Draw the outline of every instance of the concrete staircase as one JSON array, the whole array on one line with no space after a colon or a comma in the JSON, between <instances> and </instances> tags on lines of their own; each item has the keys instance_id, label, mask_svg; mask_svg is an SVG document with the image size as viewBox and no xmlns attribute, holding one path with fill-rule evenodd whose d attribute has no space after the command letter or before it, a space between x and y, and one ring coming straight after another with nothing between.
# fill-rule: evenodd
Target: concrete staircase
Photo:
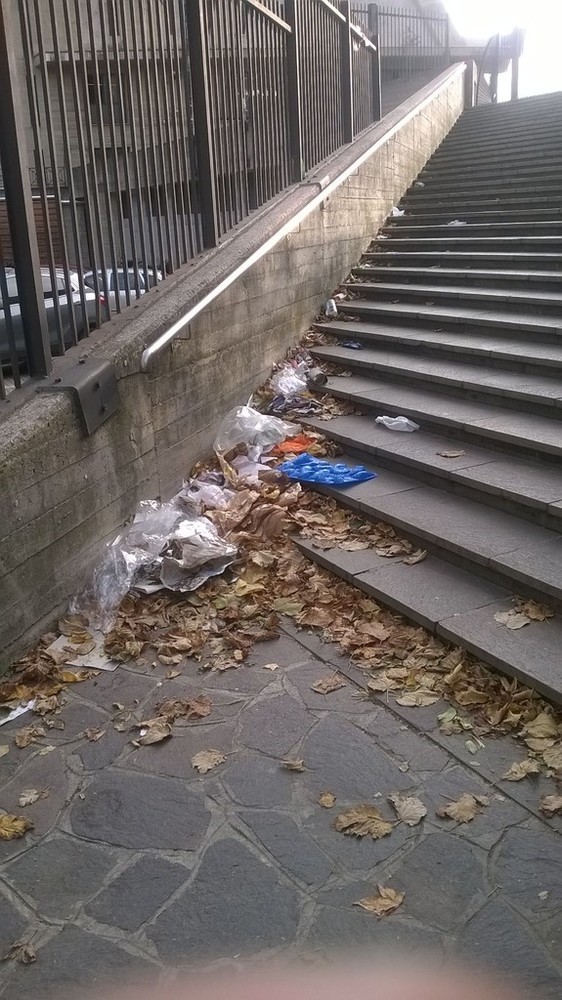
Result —
<instances>
[{"instance_id":1,"label":"concrete staircase","mask_svg":"<svg viewBox=\"0 0 562 1000\"><path fill-rule=\"evenodd\" d=\"M404 216L390 218L353 272L338 320L317 325L339 340L336 345L315 348L317 359L341 365L352 377L331 377L328 386L334 396L352 402L361 414L314 424L325 434L341 443L348 457L365 462L379 474L375 480L352 488L329 491L341 502L374 520L383 520L430 553L426 559L413 567L366 552L316 549L308 540L299 543L308 555L384 603L511 676L518 677L559 702L562 697L562 93L469 110L460 119L401 201ZM494 613L511 609L513 596L532 597L556 610L556 617L512 631L494 621ZM415 434L394 433L374 422L378 414L406 415L422 426ZM361 342L362 351L341 346L348 340Z\"/></svg>"}]
</instances>

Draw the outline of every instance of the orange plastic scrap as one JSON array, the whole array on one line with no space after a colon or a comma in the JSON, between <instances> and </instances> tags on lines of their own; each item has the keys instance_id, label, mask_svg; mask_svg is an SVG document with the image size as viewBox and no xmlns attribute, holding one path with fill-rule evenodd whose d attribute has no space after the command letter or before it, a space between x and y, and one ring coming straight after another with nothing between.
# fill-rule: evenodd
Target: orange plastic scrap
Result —
<instances>
[{"instance_id":1,"label":"orange plastic scrap","mask_svg":"<svg viewBox=\"0 0 562 1000\"><path fill-rule=\"evenodd\" d=\"M294 454L299 454L307 451L310 447L316 443L316 438L303 434L299 434L294 437L287 439L273 448L271 454L277 455Z\"/></svg>"}]
</instances>

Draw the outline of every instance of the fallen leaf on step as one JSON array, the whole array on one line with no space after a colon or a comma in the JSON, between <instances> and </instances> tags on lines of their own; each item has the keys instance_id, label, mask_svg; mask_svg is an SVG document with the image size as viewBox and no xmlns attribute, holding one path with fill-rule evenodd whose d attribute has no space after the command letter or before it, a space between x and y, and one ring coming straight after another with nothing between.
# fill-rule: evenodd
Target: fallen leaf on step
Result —
<instances>
[{"instance_id":1,"label":"fallen leaf on step","mask_svg":"<svg viewBox=\"0 0 562 1000\"><path fill-rule=\"evenodd\" d=\"M436 811L437 815L444 818L449 818L460 823L466 823L474 819L489 803L489 799L483 795L476 795L469 793L463 793L458 800L440 806Z\"/></svg>"},{"instance_id":2,"label":"fallen leaf on step","mask_svg":"<svg viewBox=\"0 0 562 1000\"><path fill-rule=\"evenodd\" d=\"M90 727L84 731L84 735L88 741L92 742L96 742L102 738L105 734L106 730L102 730L96 727Z\"/></svg>"},{"instance_id":3,"label":"fallen leaf on step","mask_svg":"<svg viewBox=\"0 0 562 1000\"><path fill-rule=\"evenodd\" d=\"M428 551L423 549L419 549L407 556L402 560L404 564L409 566L414 565L421 562L427 558Z\"/></svg>"},{"instance_id":4,"label":"fallen leaf on step","mask_svg":"<svg viewBox=\"0 0 562 1000\"><path fill-rule=\"evenodd\" d=\"M552 738L558 737L559 733L557 723L550 713L543 711L538 714L535 719L525 725L522 732L525 737L529 737L541 739Z\"/></svg>"},{"instance_id":5,"label":"fallen leaf on step","mask_svg":"<svg viewBox=\"0 0 562 1000\"><path fill-rule=\"evenodd\" d=\"M19 748L24 748L37 741L37 739L46 735L45 729L40 725L31 724L17 731L14 737L14 743Z\"/></svg>"},{"instance_id":6,"label":"fallen leaf on step","mask_svg":"<svg viewBox=\"0 0 562 1000\"><path fill-rule=\"evenodd\" d=\"M552 738L544 738L528 737L523 740L528 748L535 752L541 753L555 746L555 740Z\"/></svg>"},{"instance_id":7,"label":"fallen leaf on step","mask_svg":"<svg viewBox=\"0 0 562 1000\"><path fill-rule=\"evenodd\" d=\"M328 791L324 791L319 797L318 802L323 808L330 809L335 805L336 801L336 796L332 793Z\"/></svg>"},{"instance_id":8,"label":"fallen leaf on step","mask_svg":"<svg viewBox=\"0 0 562 1000\"><path fill-rule=\"evenodd\" d=\"M31 964L36 961L36 953L30 941L15 941L10 947L9 951L0 960L3 961L13 960L25 965Z\"/></svg>"},{"instance_id":9,"label":"fallen leaf on step","mask_svg":"<svg viewBox=\"0 0 562 1000\"><path fill-rule=\"evenodd\" d=\"M559 744L553 747L545 749L542 754L543 759L548 768L554 771L562 773L562 744Z\"/></svg>"},{"instance_id":10,"label":"fallen leaf on step","mask_svg":"<svg viewBox=\"0 0 562 1000\"><path fill-rule=\"evenodd\" d=\"M407 707L424 707L429 706L437 702L440 699L441 695L429 689L419 688L412 691L408 691L395 699L399 705Z\"/></svg>"},{"instance_id":11,"label":"fallen leaf on step","mask_svg":"<svg viewBox=\"0 0 562 1000\"><path fill-rule=\"evenodd\" d=\"M513 781L521 781L530 774L540 773L540 766L537 760L530 759L526 759L520 762L516 762L511 765L508 770L502 777L504 780Z\"/></svg>"},{"instance_id":12,"label":"fallen leaf on step","mask_svg":"<svg viewBox=\"0 0 562 1000\"><path fill-rule=\"evenodd\" d=\"M279 664L275 663L272 663L274 662L263 665L263 669L267 670L272 672L275 671L279 668Z\"/></svg>"},{"instance_id":13,"label":"fallen leaf on step","mask_svg":"<svg viewBox=\"0 0 562 1000\"><path fill-rule=\"evenodd\" d=\"M548 607L538 603L531 599L524 601L518 600L516 608L517 612L522 614L531 620L541 622L554 617L554 612Z\"/></svg>"},{"instance_id":14,"label":"fallen leaf on step","mask_svg":"<svg viewBox=\"0 0 562 1000\"><path fill-rule=\"evenodd\" d=\"M498 612L494 614L494 620L501 625L505 625L508 629L515 630L519 629L530 623L530 619L524 614L514 609L504 612Z\"/></svg>"},{"instance_id":15,"label":"fallen leaf on step","mask_svg":"<svg viewBox=\"0 0 562 1000\"><path fill-rule=\"evenodd\" d=\"M305 770L304 759L286 759L281 761L281 764L285 769L296 772L304 772Z\"/></svg>"},{"instance_id":16,"label":"fallen leaf on step","mask_svg":"<svg viewBox=\"0 0 562 1000\"><path fill-rule=\"evenodd\" d=\"M427 809L423 803L419 798L412 796L404 796L397 792L393 792L388 797L399 819L407 825L411 827L418 825L421 820L427 815Z\"/></svg>"},{"instance_id":17,"label":"fallen leaf on step","mask_svg":"<svg viewBox=\"0 0 562 1000\"><path fill-rule=\"evenodd\" d=\"M402 689L405 681L390 677L386 672L382 672L368 681L367 686L369 690L376 692L382 693Z\"/></svg>"},{"instance_id":18,"label":"fallen leaf on step","mask_svg":"<svg viewBox=\"0 0 562 1000\"><path fill-rule=\"evenodd\" d=\"M33 828L34 824L26 817L18 816L8 813L0 815L0 840L11 840L23 837L26 832Z\"/></svg>"},{"instance_id":19,"label":"fallen leaf on step","mask_svg":"<svg viewBox=\"0 0 562 1000\"><path fill-rule=\"evenodd\" d=\"M50 788L45 788L40 790L36 789L25 789L20 795L18 801L19 806L23 808L36 803L39 799L43 799L47 798L50 792Z\"/></svg>"},{"instance_id":20,"label":"fallen leaf on step","mask_svg":"<svg viewBox=\"0 0 562 1000\"><path fill-rule=\"evenodd\" d=\"M200 751L193 756L191 762L193 767L198 770L200 774L205 774L219 765L225 762L226 756L221 752L214 749Z\"/></svg>"},{"instance_id":21,"label":"fallen leaf on step","mask_svg":"<svg viewBox=\"0 0 562 1000\"><path fill-rule=\"evenodd\" d=\"M463 456L467 453L463 450L457 450L451 449L453 450L438 451L437 454L438 455L445 458L455 458Z\"/></svg>"},{"instance_id":22,"label":"fallen leaf on step","mask_svg":"<svg viewBox=\"0 0 562 1000\"><path fill-rule=\"evenodd\" d=\"M551 795L543 796L540 801L540 808L543 813L548 816L551 817L555 815L562 814L562 795L554 794Z\"/></svg>"},{"instance_id":23,"label":"fallen leaf on step","mask_svg":"<svg viewBox=\"0 0 562 1000\"><path fill-rule=\"evenodd\" d=\"M371 543L367 540L355 539L351 539L340 542L337 547L345 551L359 551L368 549Z\"/></svg>"},{"instance_id":24,"label":"fallen leaf on step","mask_svg":"<svg viewBox=\"0 0 562 1000\"><path fill-rule=\"evenodd\" d=\"M165 680L172 680L181 675L182 671L172 667L165 673Z\"/></svg>"},{"instance_id":25,"label":"fallen leaf on step","mask_svg":"<svg viewBox=\"0 0 562 1000\"><path fill-rule=\"evenodd\" d=\"M140 729L140 735L138 739L132 742L144 746L158 743L168 738L172 735L172 731L171 726L165 717L155 717L155 718L143 721L135 726Z\"/></svg>"},{"instance_id":26,"label":"fallen leaf on step","mask_svg":"<svg viewBox=\"0 0 562 1000\"><path fill-rule=\"evenodd\" d=\"M380 917L387 916L396 910L402 903L405 897L405 893L391 888L378 885L377 887L379 895L362 899L353 904L360 907L368 912Z\"/></svg>"},{"instance_id":27,"label":"fallen leaf on step","mask_svg":"<svg viewBox=\"0 0 562 1000\"><path fill-rule=\"evenodd\" d=\"M9 745L0 745L0 759L8 754L10 749Z\"/></svg>"},{"instance_id":28,"label":"fallen leaf on step","mask_svg":"<svg viewBox=\"0 0 562 1000\"><path fill-rule=\"evenodd\" d=\"M345 834L360 837L371 836L375 841L391 834L395 824L386 820L376 808L368 804L363 804L351 808L339 814L336 819L334 825L336 830Z\"/></svg>"},{"instance_id":29,"label":"fallen leaf on step","mask_svg":"<svg viewBox=\"0 0 562 1000\"><path fill-rule=\"evenodd\" d=\"M285 614L289 616L296 617L302 611L304 606L301 602L288 598L281 597L274 600L272 604L272 610L281 614Z\"/></svg>"},{"instance_id":30,"label":"fallen leaf on step","mask_svg":"<svg viewBox=\"0 0 562 1000\"><path fill-rule=\"evenodd\" d=\"M333 674L317 681L311 685L311 689L317 693L326 695L335 691L345 686L345 682L337 675Z\"/></svg>"}]
</instances>

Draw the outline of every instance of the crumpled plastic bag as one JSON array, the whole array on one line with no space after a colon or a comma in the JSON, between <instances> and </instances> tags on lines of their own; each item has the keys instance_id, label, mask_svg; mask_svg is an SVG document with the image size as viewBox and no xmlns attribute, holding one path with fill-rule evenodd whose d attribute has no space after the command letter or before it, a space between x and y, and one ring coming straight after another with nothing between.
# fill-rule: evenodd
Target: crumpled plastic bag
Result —
<instances>
[{"instance_id":1,"label":"crumpled plastic bag","mask_svg":"<svg viewBox=\"0 0 562 1000\"><path fill-rule=\"evenodd\" d=\"M267 453L273 446L279 443L287 437L294 435L299 429L298 425L292 424L273 416L264 414L247 405L234 408L229 412L221 422L214 444L214 449L218 457L227 455L237 447L245 446L248 457L253 461L257 462L263 453Z\"/></svg>"},{"instance_id":2,"label":"crumpled plastic bag","mask_svg":"<svg viewBox=\"0 0 562 1000\"><path fill-rule=\"evenodd\" d=\"M389 429L394 431L405 432L411 432L419 430L420 426L406 417L404 416L390 417L392 416L383 415L376 418L375 422L383 425Z\"/></svg>"},{"instance_id":3,"label":"crumpled plastic bag","mask_svg":"<svg viewBox=\"0 0 562 1000\"><path fill-rule=\"evenodd\" d=\"M282 394L286 399L291 399L296 395L306 390L307 386L306 380L302 377L298 370L289 365L285 365L283 368L273 375L270 381L271 386L276 394Z\"/></svg>"},{"instance_id":4,"label":"crumpled plastic bag","mask_svg":"<svg viewBox=\"0 0 562 1000\"><path fill-rule=\"evenodd\" d=\"M222 509L228 505L234 495L233 491L220 485L199 478L191 480L186 484L182 493L182 497L185 496L187 500L211 509Z\"/></svg>"},{"instance_id":5,"label":"crumpled plastic bag","mask_svg":"<svg viewBox=\"0 0 562 1000\"><path fill-rule=\"evenodd\" d=\"M303 482L307 482L341 486L355 484L376 478L376 473L370 472L361 465L353 467L348 466L343 463L333 463L319 459L307 453L302 454L279 465L278 470L283 472L288 478Z\"/></svg>"},{"instance_id":6,"label":"crumpled plastic bag","mask_svg":"<svg viewBox=\"0 0 562 1000\"><path fill-rule=\"evenodd\" d=\"M234 560L237 554L237 546L220 537L213 523L205 517L181 521L165 547L158 574L161 582L166 589L178 592L190 592L197 589L210 577L221 574Z\"/></svg>"}]
</instances>

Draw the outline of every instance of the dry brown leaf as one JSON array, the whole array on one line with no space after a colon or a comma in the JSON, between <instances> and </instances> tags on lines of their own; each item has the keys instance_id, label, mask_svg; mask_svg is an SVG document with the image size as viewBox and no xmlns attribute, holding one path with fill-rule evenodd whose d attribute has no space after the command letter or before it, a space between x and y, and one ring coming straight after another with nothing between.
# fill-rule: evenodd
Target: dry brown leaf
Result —
<instances>
[{"instance_id":1,"label":"dry brown leaf","mask_svg":"<svg viewBox=\"0 0 562 1000\"><path fill-rule=\"evenodd\" d=\"M176 678L181 675L182 671L176 669L173 667L166 672L164 679L167 680L172 680Z\"/></svg>"},{"instance_id":2,"label":"dry brown leaf","mask_svg":"<svg viewBox=\"0 0 562 1000\"><path fill-rule=\"evenodd\" d=\"M142 725L141 734L135 742L143 746L159 743L168 738L172 735L172 730L170 725L164 717L158 717L144 722L138 725Z\"/></svg>"},{"instance_id":3,"label":"dry brown leaf","mask_svg":"<svg viewBox=\"0 0 562 1000\"><path fill-rule=\"evenodd\" d=\"M506 626L509 630L516 630L521 628L530 623L530 619L524 614L514 609L510 609L509 611L503 612L498 612L494 614L494 619L498 624Z\"/></svg>"},{"instance_id":4,"label":"dry brown leaf","mask_svg":"<svg viewBox=\"0 0 562 1000\"><path fill-rule=\"evenodd\" d=\"M540 801L540 808L543 813L549 817L560 814L562 814L562 795L556 794L550 794L542 797Z\"/></svg>"},{"instance_id":5,"label":"dry brown leaf","mask_svg":"<svg viewBox=\"0 0 562 1000\"><path fill-rule=\"evenodd\" d=\"M387 672L382 672L369 680L367 686L369 690L380 693L384 693L389 691L400 690L404 685L404 681L389 676Z\"/></svg>"},{"instance_id":6,"label":"dry brown leaf","mask_svg":"<svg viewBox=\"0 0 562 1000\"><path fill-rule=\"evenodd\" d=\"M41 725L31 724L17 731L14 737L14 743L19 748L25 748L47 734Z\"/></svg>"},{"instance_id":7,"label":"dry brown leaf","mask_svg":"<svg viewBox=\"0 0 562 1000\"><path fill-rule=\"evenodd\" d=\"M403 795L397 792L393 792L388 797L399 819L407 825L411 827L418 825L421 820L427 815L427 809L418 797Z\"/></svg>"},{"instance_id":8,"label":"dry brown leaf","mask_svg":"<svg viewBox=\"0 0 562 1000\"><path fill-rule=\"evenodd\" d=\"M281 761L281 766L290 771L299 772L304 772L305 770L304 759L286 759Z\"/></svg>"},{"instance_id":9,"label":"dry brown leaf","mask_svg":"<svg viewBox=\"0 0 562 1000\"><path fill-rule=\"evenodd\" d=\"M58 629L61 634L70 637L83 631L89 624L88 618L84 615L80 614L74 614L66 616L58 622Z\"/></svg>"},{"instance_id":10,"label":"dry brown leaf","mask_svg":"<svg viewBox=\"0 0 562 1000\"><path fill-rule=\"evenodd\" d=\"M335 805L336 801L336 796L329 791L324 791L320 796L318 800L318 804L324 808L329 809Z\"/></svg>"},{"instance_id":11,"label":"dry brown leaf","mask_svg":"<svg viewBox=\"0 0 562 1000\"><path fill-rule=\"evenodd\" d=\"M56 694L49 697L38 698L33 707L33 713L43 716L54 711L59 707L58 697Z\"/></svg>"},{"instance_id":12,"label":"dry brown leaf","mask_svg":"<svg viewBox=\"0 0 562 1000\"><path fill-rule=\"evenodd\" d=\"M548 768L557 772L562 772L562 744L559 744L553 747L545 749L542 754L543 759Z\"/></svg>"},{"instance_id":13,"label":"dry brown leaf","mask_svg":"<svg viewBox=\"0 0 562 1000\"><path fill-rule=\"evenodd\" d=\"M35 751L32 756L44 756L49 754L57 748L53 745L45 745L47 746L42 746L39 750Z\"/></svg>"},{"instance_id":14,"label":"dry brown leaf","mask_svg":"<svg viewBox=\"0 0 562 1000\"><path fill-rule=\"evenodd\" d=\"M101 730L98 728L92 727L84 730L84 735L86 739L92 742L96 742L104 736L107 730Z\"/></svg>"},{"instance_id":15,"label":"dry brown leaf","mask_svg":"<svg viewBox=\"0 0 562 1000\"><path fill-rule=\"evenodd\" d=\"M426 559L428 555L428 551L424 549L418 549L410 555L406 556L402 561L405 565L414 565L421 562Z\"/></svg>"},{"instance_id":16,"label":"dry brown leaf","mask_svg":"<svg viewBox=\"0 0 562 1000\"><path fill-rule=\"evenodd\" d=\"M186 719L207 717L211 713L212 704L209 698L204 695L199 695L195 698L175 699L170 699L156 706L159 716L165 717L169 722L173 722L181 717L185 717Z\"/></svg>"},{"instance_id":17,"label":"dry brown leaf","mask_svg":"<svg viewBox=\"0 0 562 1000\"><path fill-rule=\"evenodd\" d=\"M40 790L36 789L25 789L20 795L18 801L19 806L23 808L36 803L39 799L43 799L47 798L50 792L50 788L47 787Z\"/></svg>"},{"instance_id":18,"label":"dry brown leaf","mask_svg":"<svg viewBox=\"0 0 562 1000\"><path fill-rule=\"evenodd\" d=\"M474 819L489 803L488 797L481 795L476 795L469 793L463 793L458 800L440 806L436 811L438 816L452 819L457 822L462 823L466 823Z\"/></svg>"},{"instance_id":19,"label":"dry brown leaf","mask_svg":"<svg viewBox=\"0 0 562 1000\"><path fill-rule=\"evenodd\" d=\"M279 667L279 664L275 663L270 663L264 664L262 669L264 669L272 672L276 671Z\"/></svg>"},{"instance_id":20,"label":"dry brown leaf","mask_svg":"<svg viewBox=\"0 0 562 1000\"><path fill-rule=\"evenodd\" d=\"M522 732L527 737L542 739L558 737L559 733L557 724L552 715L544 711L536 715L535 719L525 725Z\"/></svg>"},{"instance_id":21,"label":"dry brown leaf","mask_svg":"<svg viewBox=\"0 0 562 1000\"><path fill-rule=\"evenodd\" d=\"M511 765L506 773L502 775L503 780L514 781L521 781L530 774L535 774L540 773L540 766L537 761L529 758L519 762L515 762Z\"/></svg>"},{"instance_id":22,"label":"dry brown leaf","mask_svg":"<svg viewBox=\"0 0 562 1000\"><path fill-rule=\"evenodd\" d=\"M391 888L378 885L377 887L379 895L362 899L353 904L360 907L368 912L380 917L384 917L395 911L402 903L405 897L405 893Z\"/></svg>"},{"instance_id":23,"label":"dry brown leaf","mask_svg":"<svg viewBox=\"0 0 562 1000\"><path fill-rule=\"evenodd\" d=\"M34 826L33 822L26 817L13 815L14 814L6 813L0 816L0 840L11 840L21 838L29 830Z\"/></svg>"},{"instance_id":24,"label":"dry brown leaf","mask_svg":"<svg viewBox=\"0 0 562 1000\"><path fill-rule=\"evenodd\" d=\"M524 601L517 601L517 611L523 614L531 620L542 622L553 617L555 613L548 607L538 603L531 599Z\"/></svg>"},{"instance_id":25,"label":"dry brown leaf","mask_svg":"<svg viewBox=\"0 0 562 1000\"><path fill-rule=\"evenodd\" d=\"M440 700L441 695L431 690L423 688L419 688L412 691L408 691L396 698L396 702L400 705L407 707L423 707L432 705Z\"/></svg>"},{"instance_id":26,"label":"dry brown leaf","mask_svg":"<svg viewBox=\"0 0 562 1000\"><path fill-rule=\"evenodd\" d=\"M281 597L274 600L271 606L273 611L293 617L298 616L303 609L304 606L302 602L288 598Z\"/></svg>"},{"instance_id":27,"label":"dry brown leaf","mask_svg":"<svg viewBox=\"0 0 562 1000\"><path fill-rule=\"evenodd\" d=\"M464 456L467 453L463 450L456 450L450 449L452 450L438 451L436 454L442 457L449 458L455 458Z\"/></svg>"},{"instance_id":28,"label":"dry brown leaf","mask_svg":"<svg viewBox=\"0 0 562 1000\"><path fill-rule=\"evenodd\" d=\"M345 686L345 682L337 675L333 674L319 680L315 682L311 685L311 689L317 693L326 695L335 691Z\"/></svg>"},{"instance_id":29,"label":"dry brown leaf","mask_svg":"<svg viewBox=\"0 0 562 1000\"><path fill-rule=\"evenodd\" d=\"M9 745L5 744L6 745L0 745L0 759L8 754L10 749Z\"/></svg>"},{"instance_id":30,"label":"dry brown leaf","mask_svg":"<svg viewBox=\"0 0 562 1000\"><path fill-rule=\"evenodd\" d=\"M113 728L119 732L124 732L131 728L133 724L134 718L132 711L121 706L119 706L119 710L113 718ZM120 703L115 703L116 708Z\"/></svg>"},{"instance_id":31,"label":"dry brown leaf","mask_svg":"<svg viewBox=\"0 0 562 1000\"><path fill-rule=\"evenodd\" d=\"M31 964L36 961L36 953L31 941L15 941L10 947L9 952L0 959L2 961L13 960L25 965Z\"/></svg>"},{"instance_id":32,"label":"dry brown leaf","mask_svg":"<svg viewBox=\"0 0 562 1000\"><path fill-rule=\"evenodd\" d=\"M555 740L552 738L538 738L530 737L524 739L524 742L529 749L538 753L544 753L545 750L555 747Z\"/></svg>"},{"instance_id":33,"label":"dry brown leaf","mask_svg":"<svg viewBox=\"0 0 562 1000\"><path fill-rule=\"evenodd\" d=\"M359 837L370 836L375 840L381 839L391 833L395 824L384 819L378 809L368 804L361 804L339 814L336 818L334 825L336 830L345 834Z\"/></svg>"},{"instance_id":34,"label":"dry brown leaf","mask_svg":"<svg viewBox=\"0 0 562 1000\"><path fill-rule=\"evenodd\" d=\"M360 551L368 549L370 546L370 541L357 538L353 538L342 541L338 545L339 548L345 551Z\"/></svg>"},{"instance_id":35,"label":"dry brown leaf","mask_svg":"<svg viewBox=\"0 0 562 1000\"><path fill-rule=\"evenodd\" d=\"M225 762L226 756L221 752L213 749L203 750L194 755L191 760L192 766L202 774L205 774L219 765Z\"/></svg>"}]
</instances>

